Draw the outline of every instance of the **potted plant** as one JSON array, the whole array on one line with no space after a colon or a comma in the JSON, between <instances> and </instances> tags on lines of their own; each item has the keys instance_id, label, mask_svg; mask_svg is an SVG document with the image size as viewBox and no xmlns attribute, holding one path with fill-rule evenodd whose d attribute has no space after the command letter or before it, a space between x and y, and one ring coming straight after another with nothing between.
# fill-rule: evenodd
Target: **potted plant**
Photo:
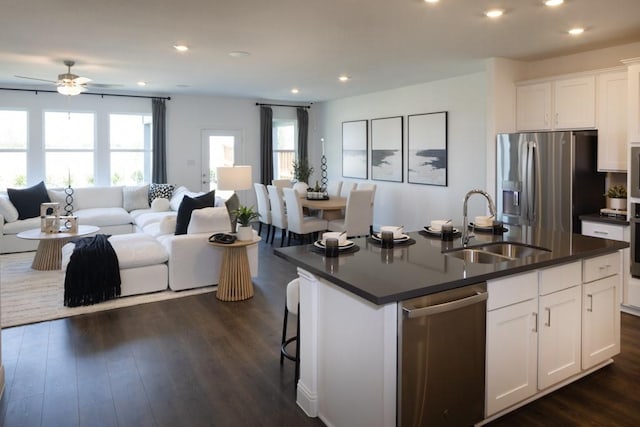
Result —
<instances>
[{"instance_id":1,"label":"potted plant","mask_svg":"<svg viewBox=\"0 0 640 427\"><path fill-rule=\"evenodd\" d=\"M617 210L626 211L627 205L627 191L625 185L615 185L610 187L604 195L607 197L607 208Z\"/></svg>"},{"instance_id":2,"label":"potted plant","mask_svg":"<svg viewBox=\"0 0 640 427\"><path fill-rule=\"evenodd\" d=\"M260 217L260 214L254 210L253 206L249 207L240 205L238 209L232 212L235 216L238 224L237 231L237 239L241 241L248 241L253 240L253 230L250 224L251 221Z\"/></svg>"},{"instance_id":3,"label":"potted plant","mask_svg":"<svg viewBox=\"0 0 640 427\"><path fill-rule=\"evenodd\" d=\"M298 182L305 183L309 183L309 178L313 172L314 168L310 166L308 161L305 157L296 161L295 159L292 163L293 171L293 176Z\"/></svg>"}]
</instances>

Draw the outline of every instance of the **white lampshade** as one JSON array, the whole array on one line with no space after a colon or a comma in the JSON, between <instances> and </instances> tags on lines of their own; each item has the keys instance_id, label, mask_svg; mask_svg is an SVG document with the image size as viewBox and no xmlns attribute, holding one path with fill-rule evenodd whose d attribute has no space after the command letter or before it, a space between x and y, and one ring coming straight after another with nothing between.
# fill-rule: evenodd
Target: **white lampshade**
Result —
<instances>
[{"instance_id":1,"label":"white lampshade","mask_svg":"<svg viewBox=\"0 0 640 427\"><path fill-rule=\"evenodd\" d=\"M230 167L217 167L217 189L225 191L233 191L250 189L252 186L252 171L251 166L234 166Z\"/></svg>"},{"instance_id":2,"label":"white lampshade","mask_svg":"<svg viewBox=\"0 0 640 427\"><path fill-rule=\"evenodd\" d=\"M59 86L57 87L57 91L61 94L71 96L78 95L86 90L84 87L76 85L62 85L64 86Z\"/></svg>"}]
</instances>

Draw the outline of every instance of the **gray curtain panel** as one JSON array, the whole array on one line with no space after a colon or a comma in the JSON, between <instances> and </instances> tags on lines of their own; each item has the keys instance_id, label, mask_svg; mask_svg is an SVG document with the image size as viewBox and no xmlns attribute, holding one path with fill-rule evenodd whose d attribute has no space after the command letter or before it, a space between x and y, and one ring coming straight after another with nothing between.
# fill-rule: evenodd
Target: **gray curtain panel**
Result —
<instances>
[{"instance_id":1,"label":"gray curtain panel","mask_svg":"<svg viewBox=\"0 0 640 427\"><path fill-rule=\"evenodd\" d=\"M164 99L152 98L152 149L153 153L152 166L152 183L167 183L166 152L166 107Z\"/></svg>"},{"instance_id":2,"label":"gray curtain panel","mask_svg":"<svg viewBox=\"0 0 640 427\"><path fill-rule=\"evenodd\" d=\"M273 177L273 124L272 126L273 113L271 108L267 106L260 106L260 127L261 149L261 182L266 185L271 185Z\"/></svg>"},{"instance_id":3,"label":"gray curtain panel","mask_svg":"<svg viewBox=\"0 0 640 427\"><path fill-rule=\"evenodd\" d=\"M306 108L297 108L298 132L298 146L299 158L300 160L308 158L308 112Z\"/></svg>"}]
</instances>

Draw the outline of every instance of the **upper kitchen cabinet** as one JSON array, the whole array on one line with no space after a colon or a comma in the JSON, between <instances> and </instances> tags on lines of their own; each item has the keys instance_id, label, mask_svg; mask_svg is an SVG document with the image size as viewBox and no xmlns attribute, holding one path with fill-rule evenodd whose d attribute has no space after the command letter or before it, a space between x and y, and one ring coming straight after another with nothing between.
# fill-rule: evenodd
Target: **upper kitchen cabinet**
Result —
<instances>
[{"instance_id":1,"label":"upper kitchen cabinet","mask_svg":"<svg viewBox=\"0 0 640 427\"><path fill-rule=\"evenodd\" d=\"M627 116L628 120L628 142L632 144L640 144L640 57L621 61L628 66L628 112Z\"/></svg>"},{"instance_id":2,"label":"upper kitchen cabinet","mask_svg":"<svg viewBox=\"0 0 640 427\"><path fill-rule=\"evenodd\" d=\"M628 82L626 70L599 74L597 78L598 105L598 118L597 122L598 134L598 171L626 172L627 168L627 104Z\"/></svg>"},{"instance_id":3,"label":"upper kitchen cabinet","mask_svg":"<svg viewBox=\"0 0 640 427\"><path fill-rule=\"evenodd\" d=\"M595 128L595 77L591 75L578 77L553 80L548 82L528 83L517 84L516 92L516 126L519 131L580 129Z\"/></svg>"}]
</instances>

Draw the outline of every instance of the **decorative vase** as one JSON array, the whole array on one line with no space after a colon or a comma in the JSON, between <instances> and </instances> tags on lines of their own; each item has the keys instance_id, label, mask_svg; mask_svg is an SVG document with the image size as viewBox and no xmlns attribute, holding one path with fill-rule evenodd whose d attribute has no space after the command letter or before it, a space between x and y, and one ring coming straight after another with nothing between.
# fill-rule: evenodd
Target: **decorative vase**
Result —
<instances>
[{"instance_id":1,"label":"decorative vase","mask_svg":"<svg viewBox=\"0 0 640 427\"><path fill-rule=\"evenodd\" d=\"M607 207L610 209L624 211L628 210L627 209L627 198L609 198L608 196L607 201Z\"/></svg>"},{"instance_id":2,"label":"decorative vase","mask_svg":"<svg viewBox=\"0 0 640 427\"><path fill-rule=\"evenodd\" d=\"M241 226L239 225L237 229L237 240L242 241L249 241L253 240L253 228L250 226Z\"/></svg>"}]
</instances>

